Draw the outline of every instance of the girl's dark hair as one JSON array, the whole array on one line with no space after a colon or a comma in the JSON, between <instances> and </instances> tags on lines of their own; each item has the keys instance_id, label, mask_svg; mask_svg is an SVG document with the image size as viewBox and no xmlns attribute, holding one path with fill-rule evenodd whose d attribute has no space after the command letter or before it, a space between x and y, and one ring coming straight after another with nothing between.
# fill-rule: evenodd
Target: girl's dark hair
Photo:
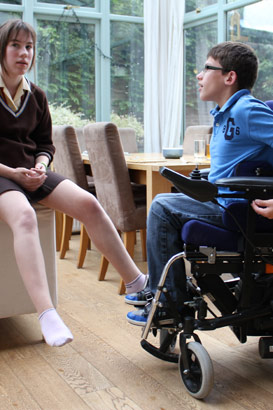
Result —
<instances>
[{"instance_id":1,"label":"girl's dark hair","mask_svg":"<svg viewBox=\"0 0 273 410\"><path fill-rule=\"evenodd\" d=\"M228 41L219 44L213 47L208 53L208 57L211 57L219 62L223 68L223 72L234 71L236 72L238 79L238 89L243 89L245 88L251 90L255 83L257 77L258 71L258 59L254 51L251 47L246 44L239 42L234 42Z\"/></svg>"},{"instance_id":2,"label":"girl's dark hair","mask_svg":"<svg viewBox=\"0 0 273 410\"><path fill-rule=\"evenodd\" d=\"M27 23L19 19L11 19L3 23L0 27L0 64L2 68L6 71L5 65L4 61L5 57L6 48L11 38L17 38L19 32L22 31L31 36L33 41L33 58L31 63L30 70L32 68L35 61L36 51L36 46L35 48L36 40L36 33L33 27Z\"/></svg>"}]
</instances>

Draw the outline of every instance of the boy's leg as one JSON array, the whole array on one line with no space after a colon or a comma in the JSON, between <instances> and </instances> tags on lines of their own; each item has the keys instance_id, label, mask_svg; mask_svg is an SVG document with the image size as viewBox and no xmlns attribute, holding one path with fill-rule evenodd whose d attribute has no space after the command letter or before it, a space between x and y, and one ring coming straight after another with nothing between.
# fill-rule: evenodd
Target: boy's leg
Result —
<instances>
[{"instance_id":1,"label":"boy's leg","mask_svg":"<svg viewBox=\"0 0 273 410\"><path fill-rule=\"evenodd\" d=\"M190 198L182 194L160 194L154 199L149 213L147 231L147 249L148 259L149 287L153 293L155 293L164 267L170 258L183 250L183 243L181 237L181 230L185 222L192 219L197 219L221 226L222 224L222 211L218 206L212 203L201 203ZM187 299L185 269L183 260L179 259L173 264L168 273L165 284L170 292L173 299L177 304L178 309L183 307L183 302ZM127 317L130 323L145 324L148 311L146 309L128 313Z\"/></svg>"}]
</instances>

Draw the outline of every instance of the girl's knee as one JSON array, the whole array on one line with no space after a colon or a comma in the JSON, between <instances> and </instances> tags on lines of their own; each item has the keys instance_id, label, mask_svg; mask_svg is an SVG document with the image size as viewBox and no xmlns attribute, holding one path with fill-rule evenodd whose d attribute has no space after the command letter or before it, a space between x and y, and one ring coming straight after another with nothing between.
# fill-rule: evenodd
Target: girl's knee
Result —
<instances>
[{"instance_id":1,"label":"girl's knee","mask_svg":"<svg viewBox=\"0 0 273 410\"><path fill-rule=\"evenodd\" d=\"M37 218L35 210L30 206L24 208L17 219L16 223L18 227L25 230L26 231L31 231L37 227Z\"/></svg>"}]
</instances>

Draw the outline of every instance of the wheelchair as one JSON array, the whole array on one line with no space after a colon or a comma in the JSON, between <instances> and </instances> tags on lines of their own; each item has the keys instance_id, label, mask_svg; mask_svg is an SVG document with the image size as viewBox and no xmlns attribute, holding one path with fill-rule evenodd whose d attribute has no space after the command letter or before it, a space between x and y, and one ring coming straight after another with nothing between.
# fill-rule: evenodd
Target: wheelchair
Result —
<instances>
[{"instance_id":1,"label":"wheelchair","mask_svg":"<svg viewBox=\"0 0 273 410\"><path fill-rule=\"evenodd\" d=\"M182 381L189 394L198 399L206 398L213 387L214 379L212 362L196 331L207 331L229 326L241 343L245 343L248 336L259 336L259 353L262 358L273 358L273 222L256 214L250 205L255 198L265 199L273 198L273 177L265 176L256 169L255 174L261 176L235 176L218 180L214 185L206 180L189 178L163 167L160 171L163 176L170 180L178 191L202 202L215 201L220 197L237 198L223 212L224 229L196 220L189 220L184 224L181 234L184 245L183 251L173 256L164 267L157 289L152 301L146 325L143 329L141 345L147 352L162 360L177 363ZM190 298L184 302L188 314L182 316L177 310L174 302L168 290L164 285L170 267L178 258L183 258L190 263L190 275L187 275L187 290ZM162 305L162 293L172 315L167 320L161 319L156 313ZM159 333L160 337L159 347L147 340L150 333L155 337ZM223 194L218 194L218 187L225 187L227 192ZM175 353L174 347L179 339L179 354Z\"/></svg>"}]
</instances>

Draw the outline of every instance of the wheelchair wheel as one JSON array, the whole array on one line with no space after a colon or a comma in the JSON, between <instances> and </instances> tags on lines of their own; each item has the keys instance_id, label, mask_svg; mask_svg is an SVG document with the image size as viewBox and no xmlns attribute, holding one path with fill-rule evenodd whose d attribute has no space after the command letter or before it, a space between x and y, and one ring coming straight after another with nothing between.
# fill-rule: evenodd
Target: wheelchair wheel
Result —
<instances>
[{"instance_id":1,"label":"wheelchair wheel","mask_svg":"<svg viewBox=\"0 0 273 410\"><path fill-rule=\"evenodd\" d=\"M184 366L183 361L182 354L180 354L179 359L179 369L182 380L184 384L190 395L192 395L194 398L201 399L205 398L210 392L213 386L214 379L212 362L207 352L201 344L197 342L191 342L187 344L187 349L189 364L189 373L187 374L184 373Z\"/></svg>"},{"instance_id":2,"label":"wheelchair wheel","mask_svg":"<svg viewBox=\"0 0 273 410\"><path fill-rule=\"evenodd\" d=\"M164 352L165 353L173 353L175 349L177 339L177 335L173 333L169 333L168 329L160 329L160 350Z\"/></svg>"}]
</instances>

